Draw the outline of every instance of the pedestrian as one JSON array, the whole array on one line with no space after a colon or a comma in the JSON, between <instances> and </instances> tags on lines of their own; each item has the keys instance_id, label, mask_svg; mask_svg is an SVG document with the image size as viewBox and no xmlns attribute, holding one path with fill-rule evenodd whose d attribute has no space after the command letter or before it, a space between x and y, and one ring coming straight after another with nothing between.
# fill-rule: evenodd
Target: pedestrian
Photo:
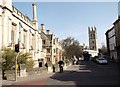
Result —
<instances>
[{"instance_id":1,"label":"pedestrian","mask_svg":"<svg viewBox=\"0 0 120 87\"><path fill-rule=\"evenodd\" d=\"M75 65L77 65L78 61L78 59L75 55L73 61L74 66Z\"/></svg>"},{"instance_id":2,"label":"pedestrian","mask_svg":"<svg viewBox=\"0 0 120 87\"><path fill-rule=\"evenodd\" d=\"M58 62L59 66L60 73L64 72L63 71L64 62L61 60Z\"/></svg>"},{"instance_id":3,"label":"pedestrian","mask_svg":"<svg viewBox=\"0 0 120 87\"><path fill-rule=\"evenodd\" d=\"M53 64L53 72L55 72L55 66Z\"/></svg>"},{"instance_id":4,"label":"pedestrian","mask_svg":"<svg viewBox=\"0 0 120 87\"><path fill-rule=\"evenodd\" d=\"M48 63L46 61L45 65L48 69Z\"/></svg>"}]
</instances>

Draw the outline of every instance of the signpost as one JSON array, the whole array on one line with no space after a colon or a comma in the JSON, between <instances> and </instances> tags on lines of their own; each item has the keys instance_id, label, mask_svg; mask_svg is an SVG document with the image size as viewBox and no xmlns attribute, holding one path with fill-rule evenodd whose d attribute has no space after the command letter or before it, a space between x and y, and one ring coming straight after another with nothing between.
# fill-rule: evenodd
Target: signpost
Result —
<instances>
[{"instance_id":1,"label":"signpost","mask_svg":"<svg viewBox=\"0 0 120 87\"><path fill-rule=\"evenodd\" d=\"M15 81L17 81L17 67L18 69L17 59L19 55L19 41L18 44L15 44L15 52L17 52L17 55L15 59Z\"/></svg>"}]
</instances>

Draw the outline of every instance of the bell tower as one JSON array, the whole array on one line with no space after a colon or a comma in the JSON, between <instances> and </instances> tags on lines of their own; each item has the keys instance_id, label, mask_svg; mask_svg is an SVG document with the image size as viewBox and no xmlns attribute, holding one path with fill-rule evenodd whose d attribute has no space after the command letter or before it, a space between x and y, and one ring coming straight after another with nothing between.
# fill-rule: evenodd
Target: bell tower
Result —
<instances>
[{"instance_id":1,"label":"bell tower","mask_svg":"<svg viewBox=\"0 0 120 87\"><path fill-rule=\"evenodd\" d=\"M97 38L97 33L95 25L94 27L90 27L92 28L88 27L89 40L89 49L92 50L98 51L98 47Z\"/></svg>"}]
</instances>

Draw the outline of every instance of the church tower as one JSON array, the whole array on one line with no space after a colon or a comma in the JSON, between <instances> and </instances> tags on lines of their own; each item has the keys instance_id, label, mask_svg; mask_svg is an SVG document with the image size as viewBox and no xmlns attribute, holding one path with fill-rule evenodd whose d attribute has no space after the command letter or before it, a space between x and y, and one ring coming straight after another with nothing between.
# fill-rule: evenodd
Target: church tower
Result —
<instances>
[{"instance_id":1,"label":"church tower","mask_svg":"<svg viewBox=\"0 0 120 87\"><path fill-rule=\"evenodd\" d=\"M94 27L90 27L92 28L88 27L89 40L89 49L92 50L98 51L98 47L97 38L97 33L95 25Z\"/></svg>"}]
</instances>

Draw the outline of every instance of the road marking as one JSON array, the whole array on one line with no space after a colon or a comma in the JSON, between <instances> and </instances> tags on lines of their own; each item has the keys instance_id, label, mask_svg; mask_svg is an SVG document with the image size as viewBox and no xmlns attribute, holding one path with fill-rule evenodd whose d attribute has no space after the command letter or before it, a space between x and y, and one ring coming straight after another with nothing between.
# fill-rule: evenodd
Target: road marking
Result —
<instances>
[{"instance_id":1,"label":"road marking","mask_svg":"<svg viewBox=\"0 0 120 87\"><path fill-rule=\"evenodd\" d=\"M77 70L79 71L75 71L78 72L93 72L90 70Z\"/></svg>"}]
</instances>

